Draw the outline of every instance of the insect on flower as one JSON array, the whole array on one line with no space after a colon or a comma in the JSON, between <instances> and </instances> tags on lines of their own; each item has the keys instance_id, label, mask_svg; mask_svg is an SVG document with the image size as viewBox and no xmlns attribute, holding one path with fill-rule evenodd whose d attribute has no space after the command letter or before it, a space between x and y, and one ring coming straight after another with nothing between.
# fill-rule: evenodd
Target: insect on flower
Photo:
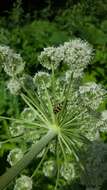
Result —
<instances>
[{"instance_id":1,"label":"insect on flower","mask_svg":"<svg viewBox=\"0 0 107 190\"><path fill-rule=\"evenodd\" d=\"M58 105L54 105L53 110L55 114L59 113L62 109L62 104L60 103L56 104Z\"/></svg>"}]
</instances>

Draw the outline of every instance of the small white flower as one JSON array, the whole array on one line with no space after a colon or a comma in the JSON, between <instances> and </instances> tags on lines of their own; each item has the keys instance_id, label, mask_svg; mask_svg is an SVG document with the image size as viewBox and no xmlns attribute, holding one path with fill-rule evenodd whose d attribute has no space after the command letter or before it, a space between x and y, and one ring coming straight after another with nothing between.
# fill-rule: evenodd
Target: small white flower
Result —
<instances>
[{"instance_id":1,"label":"small white flower","mask_svg":"<svg viewBox=\"0 0 107 190\"><path fill-rule=\"evenodd\" d=\"M103 97L106 93L106 91L100 86L102 85L99 85L94 82L89 82L84 85L79 87L79 91L82 99L84 103L88 106L90 106L93 110L97 109L104 99Z\"/></svg>"},{"instance_id":2,"label":"small white flower","mask_svg":"<svg viewBox=\"0 0 107 190\"><path fill-rule=\"evenodd\" d=\"M51 153L55 154L56 146L55 145L55 141L54 141L50 143L49 148L49 149Z\"/></svg>"},{"instance_id":3,"label":"small white flower","mask_svg":"<svg viewBox=\"0 0 107 190\"><path fill-rule=\"evenodd\" d=\"M22 111L21 116L22 118L29 121L34 121L36 117L35 113L29 108L26 108Z\"/></svg>"},{"instance_id":4,"label":"small white flower","mask_svg":"<svg viewBox=\"0 0 107 190\"><path fill-rule=\"evenodd\" d=\"M48 69L49 70L51 70L53 65L54 69L58 69L57 68L63 59L64 57L64 51L63 46L58 46L60 47L52 47L44 48L44 51L42 51L39 57L38 58L38 59L42 65Z\"/></svg>"},{"instance_id":5,"label":"small white flower","mask_svg":"<svg viewBox=\"0 0 107 190\"><path fill-rule=\"evenodd\" d=\"M63 178L67 181L69 182L70 181L74 178L75 178L76 175L75 172L74 164L72 163L67 162L65 163L61 166L60 173Z\"/></svg>"},{"instance_id":6,"label":"small white flower","mask_svg":"<svg viewBox=\"0 0 107 190\"><path fill-rule=\"evenodd\" d=\"M32 179L30 177L23 175L21 177L16 180L16 183L14 187L14 190L31 190L32 188L33 182L32 184Z\"/></svg>"},{"instance_id":7,"label":"small white flower","mask_svg":"<svg viewBox=\"0 0 107 190\"><path fill-rule=\"evenodd\" d=\"M51 177L55 176L56 172L56 164L54 160L51 160L44 162L43 168L43 172L46 177Z\"/></svg>"},{"instance_id":8,"label":"small white flower","mask_svg":"<svg viewBox=\"0 0 107 190\"><path fill-rule=\"evenodd\" d=\"M13 122L9 127L10 133L13 137L18 136L24 133L25 130L24 125L21 124L17 122Z\"/></svg>"},{"instance_id":9,"label":"small white flower","mask_svg":"<svg viewBox=\"0 0 107 190\"><path fill-rule=\"evenodd\" d=\"M103 112L102 110L101 117L97 123L98 129L99 127L100 132L107 132L107 110L104 110Z\"/></svg>"},{"instance_id":10,"label":"small white flower","mask_svg":"<svg viewBox=\"0 0 107 190\"><path fill-rule=\"evenodd\" d=\"M107 120L107 110L104 110L102 113L102 120L105 120L103 121Z\"/></svg>"},{"instance_id":11,"label":"small white flower","mask_svg":"<svg viewBox=\"0 0 107 190\"><path fill-rule=\"evenodd\" d=\"M8 80L7 87L10 91L11 94L16 95L18 94L21 88L20 82L17 80L12 78L9 82Z\"/></svg>"},{"instance_id":12,"label":"small white flower","mask_svg":"<svg viewBox=\"0 0 107 190\"><path fill-rule=\"evenodd\" d=\"M22 73L22 72L24 69L25 63L23 61L21 56L20 55L20 54L15 53L14 50L11 49L7 46L0 46L0 61L2 64L6 73L10 76L12 76L12 77L20 73Z\"/></svg>"},{"instance_id":13,"label":"small white flower","mask_svg":"<svg viewBox=\"0 0 107 190\"><path fill-rule=\"evenodd\" d=\"M22 157L23 159L23 155L24 155L21 149L20 148L16 148L12 150L11 150L9 154L8 155L7 160L11 166L15 165Z\"/></svg>"},{"instance_id":14,"label":"small white flower","mask_svg":"<svg viewBox=\"0 0 107 190\"><path fill-rule=\"evenodd\" d=\"M44 86L45 84L47 88L49 88L51 84L51 77L49 73L40 71L41 72L36 73L33 79L34 82L37 87L43 89L44 91Z\"/></svg>"},{"instance_id":15,"label":"small white flower","mask_svg":"<svg viewBox=\"0 0 107 190\"><path fill-rule=\"evenodd\" d=\"M73 77L76 78L81 77L83 75L83 71L87 66L90 62L90 61L92 58L92 51L93 51L91 46L86 42L79 39L77 39L67 42L64 43L64 58L63 62L68 64L73 74Z\"/></svg>"},{"instance_id":16,"label":"small white flower","mask_svg":"<svg viewBox=\"0 0 107 190\"><path fill-rule=\"evenodd\" d=\"M64 59L66 63L67 63L72 67L73 65L76 69L76 67L78 68L82 68L82 69L87 66L87 63L88 65L92 57L92 48L87 42L83 41L80 39L77 39L67 42L64 43L65 55Z\"/></svg>"}]
</instances>

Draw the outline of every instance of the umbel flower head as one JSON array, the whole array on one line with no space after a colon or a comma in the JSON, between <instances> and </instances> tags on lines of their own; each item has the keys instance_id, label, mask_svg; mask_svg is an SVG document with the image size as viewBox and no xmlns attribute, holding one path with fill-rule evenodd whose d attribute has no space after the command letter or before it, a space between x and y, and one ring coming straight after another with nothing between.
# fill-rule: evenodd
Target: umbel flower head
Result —
<instances>
[{"instance_id":1,"label":"umbel flower head","mask_svg":"<svg viewBox=\"0 0 107 190\"><path fill-rule=\"evenodd\" d=\"M82 39L74 39L74 40L67 42L64 43L64 45L60 45L59 47L52 47L44 48L44 51L42 52L41 53L38 59L39 59L40 63L45 67L50 70L51 70L53 66L55 70L56 70L61 63L67 64L67 65L72 72L74 77L81 76L81 75L83 71L87 66L90 62L92 57L92 51L93 51L91 46L86 42L81 40Z\"/></svg>"},{"instance_id":2,"label":"umbel flower head","mask_svg":"<svg viewBox=\"0 0 107 190\"><path fill-rule=\"evenodd\" d=\"M29 177L25 175L22 175L21 177L16 180L16 183L14 187L14 190L31 190L32 188L32 179Z\"/></svg>"},{"instance_id":3,"label":"umbel flower head","mask_svg":"<svg viewBox=\"0 0 107 190\"><path fill-rule=\"evenodd\" d=\"M11 150L8 156L7 160L10 164L11 166L16 164L23 156L23 153L21 149L17 148L16 148L12 150Z\"/></svg>"},{"instance_id":4,"label":"umbel flower head","mask_svg":"<svg viewBox=\"0 0 107 190\"><path fill-rule=\"evenodd\" d=\"M26 88L26 81L22 86L23 91L19 93L29 108L24 108L24 110L21 114L20 118L16 119L12 119L17 124L24 129L20 135L20 142L23 142L24 147L29 148L29 144L32 145L31 151L29 153L29 162L37 152L33 148L35 143L49 131L50 136L44 140L46 142L38 145L44 149L43 159L49 159L46 156L47 152L50 152L51 159L43 165L43 172L47 177L49 173L52 176L56 176L56 186L57 188L59 176L64 180L69 182L77 176L76 169L72 164L76 161L76 165L79 164L79 167L83 169L80 156L79 151L84 148L84 144L86 145L90 143L99 138L99 132L103 126L103 124L106 129L107 125L101 113L97 111L100 105L103 101L107 92L99 85L94 82L89 82L85 84L82 84L83 71L90 62L91 58L92 51L92 47L88 43L83 41L79 39L76 39L69 42L66 42L58 47L53 47L45 48L43 52L40 53L39 60L44 68L44 71L40 71L32 78L32 82L35 87L33 88ZM19 135L19 131L16 126L16 134L14 130L13 130L16 137ZM21 170L27 163L23 161L23 166L21 162ZM52 146L55 147L54 151L50 151ZM67 160L69 163L69 169L67 166ZM45 148L46 143L50 145ZM35 170L32 176L35 176ZM55 141L51 141L53 137Z\"/></svg>"},{"instance_id":5,"label":"umbel flower head","mask_svg":"<svg viewBox=\"0 0 107 190\"><path fill-rule=\"evenodd\" d=\"M16 79L13 78L11 79L7 82L7 87L10 91L11 94L17 95L19 92L21 87L20 82Z\"/></svg>"},{"instance_id":6,"label":"umbel flower head","mask_svg":"<svg viewBox=\"0 0 107 190\"><path fill-rule=\"evenodd\" d=\"M2 65L5 71L8 75L12 77L15 76L20 73L24 70L24 66L25 64L21 56L20 55L20 54L15 53L14 50L11 49L7 46L0 46L0 62Z\"/></svg>"}]
</instances>

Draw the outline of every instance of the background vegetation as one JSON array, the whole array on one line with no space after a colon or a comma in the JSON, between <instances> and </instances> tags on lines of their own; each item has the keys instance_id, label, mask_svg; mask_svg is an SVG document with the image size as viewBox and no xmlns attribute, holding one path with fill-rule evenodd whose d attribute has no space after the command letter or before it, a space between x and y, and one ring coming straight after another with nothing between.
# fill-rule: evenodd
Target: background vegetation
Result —
<instances>
[{"instance_id":1,"label":"background vegetation","mask_svg":"<svg viewBox=\"0 0 107 190\"><path fill-rule=\"evenodd\" d=\"M8 2L8 8L5 4L1 10L0 23L0 44L8 45L16 50L16 52L20 52L27 64L26 73L34 75L38 70L42 69L38 62L37 57L43 48L53 45L57 46L58 45L75 37L78 37L87 41L92 44L94 49L95 49L93 62L86 71L85 81L92 80L99 82L103 84L106 89L107 87L107 0L77 0L76 2L72 0L68 0L66 1L62 0L55 1L57 0L31 1L25 1L17 0ZM13 115L15 116L19 114L23 104L19 97L15 97L11 95L6 88L6 82L7 78L0 65L0 115L10 116ZM6 160L6 156L10 150L16 145L7 143L0 150L0 162L2 166L0 169L0 175L4 172L8 164ZM2 120L0 123L0 142L4 139L9 136L8 131L8 122ZM85 189L85 186L83 186L77 181L68 187L64 187L64 189L74 189L72 190L81 189ZM52 185L49 187L47 187L47 179L41 178L41 183L44 184L44 189L52 189ZM103 138L105 142L107 141L106 134L103 134ZM106 184L101 188L106 190ZM37 189L41 190L41 186ZM33 168L33 165L30 167Z\"/></svg>"}]
</instances>

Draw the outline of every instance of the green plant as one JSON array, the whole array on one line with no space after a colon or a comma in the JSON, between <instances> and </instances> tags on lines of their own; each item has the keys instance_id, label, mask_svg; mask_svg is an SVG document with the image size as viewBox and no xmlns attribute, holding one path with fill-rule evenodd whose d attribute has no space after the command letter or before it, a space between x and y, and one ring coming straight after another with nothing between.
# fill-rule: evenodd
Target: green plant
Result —
<instances>
[{"instance_id":1,"label":"green plant","mask_svg":"<svg viewBox=\"0 0 107 190\"><path fill-rule=\"evenodd\" d=\"M62 184L68 184L73 180L80 177L81 172L85 170L84 169L80 154L80 150L85 148L95 140L99 138L99 131L106 126L107 118L103 117L101 113L97 110L105 98L106 96L106 91L99 85L94 82L88 82L84 84L81 82L84 75L84 70L90 62L93 52L92 48L88 43L79 39L75 39L57 47L51 47L45 48L43 50L38 58L45 71L40 71L32 77L28 75L24 74L24 63L21 57L8 47L0 46L0 59L5 71L10 77L11 83L9 81L8 88L12 94L19 94L27 105L21 113L20 117L16 118L12 117L12 118L0 116L0 120L6 119L11 121L9 129L11 137L1 142L1 146L7 142L17 141L17 148L11 151L8 156L8 161L12 166L0 179L0 190L4 189L19 173L24 173L24 179L28 179L25 176L26 172L22 170L36 157L41 159L39 164L33 172L30 179L34 179L37 173L40 172L38 175L43 175L49 178L53 177L53 182L52 187L56 190L60 188ZM14 189L28 189L32 187L32 182L25 187L21 179L16 181L16 185ZM48 183L47 189L49 189L49 185ZM43 172L40 171L43 167ZM36 184L34 184L36 189Z\"/></svg>"},{"instance_id":2,"label":"green plant","mask_svg":"<svg viewBox=\"0 0 107 190\"><path fill-rule=\"evenodd\" d=\"M15 25L19 25L20 22L20 26L23 19L23 14L24 12L22 6L22 0L15 0L14 4L13 2L13 7L9 14L9 20L12 22L9 22L9 24L12 28L12 25L14 28Z\"/></svg>"}]
</instances>

